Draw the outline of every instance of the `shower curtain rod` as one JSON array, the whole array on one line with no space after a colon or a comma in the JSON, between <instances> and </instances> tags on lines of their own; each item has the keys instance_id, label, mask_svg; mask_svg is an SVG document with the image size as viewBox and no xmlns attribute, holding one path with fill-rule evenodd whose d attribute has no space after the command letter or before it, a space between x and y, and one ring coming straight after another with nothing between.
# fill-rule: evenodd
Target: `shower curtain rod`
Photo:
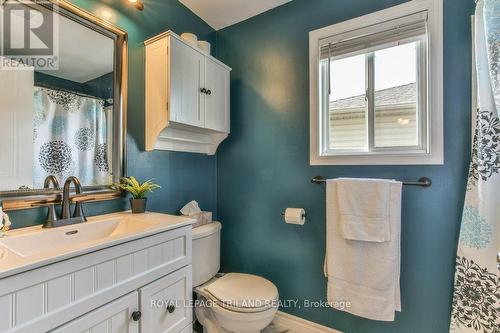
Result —
<instances>
[{"instance_id":1,"label":"shower curtain rod","mask_svg":"<svg viewBox=\"0 0 500 333\"><path fill-rule=\"evenodd\" d=\"M419 181L413 182L401 182L404 184L402 185L413 186L430 187L432 184L431 178L423 177L418 180ZM328 181L321 176L317 176L313 178L312 177L311 182L314 183L318 184L325 183Z\"/></svg>"},{"instance_id":2,"label":"shower curtain rod","mask_svg":"<svg viewBox=\"0 0 500 333\"><path fill-rule=\"evenodd\" d=\"M109 104L113 104L113 98L109 98L107 99L100 97L82 93L77 92L69 90L70 89L60 88L58 87L56 88L52 86L38 83L34 85L36 87L53 90L66 92L72 94L83 97L97 99L102 100L108 103Z\"/></svg>"}]
</instances>

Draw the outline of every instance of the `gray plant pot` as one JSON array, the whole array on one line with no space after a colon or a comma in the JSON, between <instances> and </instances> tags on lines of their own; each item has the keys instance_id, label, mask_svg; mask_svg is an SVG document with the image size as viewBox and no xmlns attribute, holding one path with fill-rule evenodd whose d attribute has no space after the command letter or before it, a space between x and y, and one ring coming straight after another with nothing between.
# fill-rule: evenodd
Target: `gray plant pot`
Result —
<instances>
[{"instance_id":1,"label":"gray plant pot","mask_svg":"<svg viewBox=\"0 0 500 333\"><path fill-rule=\"evenodd\" d=\"M136 214L139 213L143 213L146 211L147 199L148 198L138 199L130 198L130 201L132 213Z\"/></svg>"}]
</instances>

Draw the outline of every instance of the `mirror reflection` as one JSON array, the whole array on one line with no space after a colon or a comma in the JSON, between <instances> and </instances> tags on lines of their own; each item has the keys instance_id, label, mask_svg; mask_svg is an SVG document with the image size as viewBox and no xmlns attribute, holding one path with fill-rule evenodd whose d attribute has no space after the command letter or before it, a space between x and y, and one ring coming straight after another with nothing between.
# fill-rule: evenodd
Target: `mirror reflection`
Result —
<instances>
[{"instance_id":1,"label":"mirror reflection","mask_svg":"<svg viewBox=\"0 0 500 333\"><path fill-rule=\"evenodd\" d=\"M21 62L19 55L24 51L18 50L16 56L2 52L0 61L8 60L12 63L18 62L16 68L0 67L0 133L3 138L0 142L0 191L43 188L45 178L53 174L61 185L68 176L77 176L84 186L109 185L112 181L113 132L114 106L114 40L89 27L62 15L58 14L58 28L54 34L58 48L56 56L57 68L50 68ZM10 40L23 40L26 33L25 26L26 14L19 10L20 15L11 14ZM4 37L1 41L2 50L5 50L4 42L8 42ZM43 13L49 10L41 7L36 9Z\"/></svg>"}]
</instances>

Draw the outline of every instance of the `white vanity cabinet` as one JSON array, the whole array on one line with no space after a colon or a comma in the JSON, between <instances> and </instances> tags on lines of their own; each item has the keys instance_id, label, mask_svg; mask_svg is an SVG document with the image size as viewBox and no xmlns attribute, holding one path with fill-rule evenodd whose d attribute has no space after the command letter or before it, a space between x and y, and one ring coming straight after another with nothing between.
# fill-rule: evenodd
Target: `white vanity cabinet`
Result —
<instances>
[{"instance_id":1,"label":"white vanity cabinet","mask_svg":"<svg viewBox=\"0 0 500 333\"><path fill-rule=\"evenodd\" d=\"M191 266L187 266L147 285L132 293L95 310L51 332L56 333L140 333L180 333L191 332L192 310L189 306L192 291Z\"/></svg>"},{"instance_id":2,"label":"white vanity cabinet","mask_svg":"<svg viewBox=\"0 0 500 333\"><path fill-rule=\"evenodd\" d=\"M86 253L69 254L49 264L0 278L0 332L8 332L43 333L47 332L68 333L80 332L135 333L181 333L191 332L192 314L192 252L191 219L150 213L138 217L136 223L125 219L137 219L129 213L110 214L108 220L123 218L123 228L134 228L144 225L145 231L138 230L138 235L119 243L106 245ZM114 233L123 232L122 226L118 226ZM72 226L62 227L63 234L66 229ZM98 227L99 222L93 222ZM174 308L168 307L172 303Z\"/></svg>"},{"instance_id":3,"label":"white vanity cabinet","mask_svg":"<svg viewBox=\"0 0 500 333\"><path fill-rule=\"evenodd\" d=\"M156 149L193 152L197 153L214 154L220 142L226 138L229 132L230 107L229 84L231 69L216 59L184 41L174 33L169 31L145 41L145 136L146 150Z\"/></svg>"}]
</instances>

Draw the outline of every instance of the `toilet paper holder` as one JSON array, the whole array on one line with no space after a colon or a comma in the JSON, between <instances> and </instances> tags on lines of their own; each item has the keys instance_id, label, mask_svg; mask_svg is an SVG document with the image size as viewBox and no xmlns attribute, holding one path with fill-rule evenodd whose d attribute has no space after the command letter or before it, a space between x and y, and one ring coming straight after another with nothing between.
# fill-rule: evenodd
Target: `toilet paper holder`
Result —
<instances>
[{"instance_id":1,"label":"toilet paper holder","mask_svg":"<svg viewBox=\"0 0 500 333\"><path fill-rule=\"evenodd\" d=\"M302 213L302 218L306 218L307 216L307 215L305 212L303 215ZM281 212L281 216L285 216L285 212L283 212L285 211Z\"/></svg>"}]
</instances>

